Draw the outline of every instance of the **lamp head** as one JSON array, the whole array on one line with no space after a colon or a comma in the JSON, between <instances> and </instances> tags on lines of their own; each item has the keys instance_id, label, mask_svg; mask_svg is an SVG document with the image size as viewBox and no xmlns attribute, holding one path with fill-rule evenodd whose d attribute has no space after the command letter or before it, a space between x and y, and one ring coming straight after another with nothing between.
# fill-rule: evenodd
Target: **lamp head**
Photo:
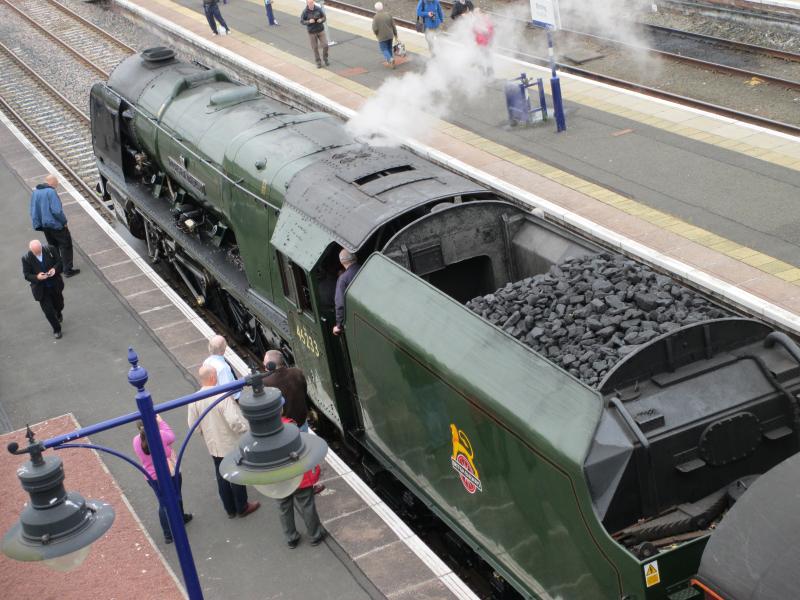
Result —
<instances>
[{"instance_id":1,"label":"lamp head","mask_svg":"<svg viewBox=\"0 0 800 600\"><path fill-rule=\"evenodd\" d=\"M44 561L57 570L69 570L80 565L88 553L90 545L109 529L114 519L114 510L108 503L94 500L86 500L78 493L66 491L63 485L64 473L62 461L58 456L42 457L42 445L31 440L31 445L25 450L12 449L15 454L30 453L32 458L18 469L17 474L23 488L30 494L30 501L25 505L19 520L6 534L2 543L2 550L10 558L22 561Z\"/></svg>"},{"instance_id":2,"label":"lamp head","mask_svg":"<svg viewBox=\"0 0 800 600\"><path fill-rule=\"evenodd\" d=\"M254 485L261 492L270 497L282 498L291 494L301 482L304 473L321 463L328 449L327 442L316 436L300 432L295 424L281 422L282 394L277 388L262 388L260 381L263 374L255 374L259 381L253 385L253 392L240 398L239 405L243 414L250 424L250 431L242 435L237 448L226 456L220 465L220 473L224 479L239 485Z\"/></svg>"}]
</instances>

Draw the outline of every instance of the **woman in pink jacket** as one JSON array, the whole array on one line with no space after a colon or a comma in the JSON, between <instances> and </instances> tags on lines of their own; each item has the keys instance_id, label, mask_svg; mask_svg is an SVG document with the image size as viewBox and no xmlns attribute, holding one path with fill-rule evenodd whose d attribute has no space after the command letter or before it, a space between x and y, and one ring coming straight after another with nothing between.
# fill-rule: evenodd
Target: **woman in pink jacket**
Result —
<instances>
[{"instance_id":1,"label":"woman in pink jacket","mask_svg":"<svg viewBox=\"0 0 800 600\"><path fill-rule=\"evenodd\" d=\"M158 492L158 482L151 454L147 442L143 424L140 420L137 424L139 432L133 439L133 448L145 470L153 478L147 480L154 491ZM182 478L180 473L174 475L174 462L172 445L176 437L169 425L157 414L157 419L162 443L173 477L176 493L181 497ZM171 544L173 539L168 520L165 507L159 502L159 517L166 544ZM184 523L188 523L193 518L192 514L184 512L182 498L180 498L180 507L183 514Z\"/></svg>"}]
</instances>

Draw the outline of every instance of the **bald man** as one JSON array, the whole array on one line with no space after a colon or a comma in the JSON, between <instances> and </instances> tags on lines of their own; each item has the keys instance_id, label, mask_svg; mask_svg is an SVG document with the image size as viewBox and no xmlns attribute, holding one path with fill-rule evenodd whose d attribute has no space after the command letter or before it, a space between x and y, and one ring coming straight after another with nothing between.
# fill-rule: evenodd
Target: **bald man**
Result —
<instances>
[{"instance_id":1,"label":"bald man","mask_svg":"<svg viewBox=\"0 0 800 600\"><path fill-rule=\"evenodd\" d=\"M218 385L230 383L236 380L236 377L231 366L224 356L227 346L226 339L220 335L214 335L209 340L208 345L209 357L205 359L203 365L211 366L216 370ZM241 394L238 391L233 397L237 402Z\"/></svg>"},{"instance_id":2,"label":"bald man","mask_svg":"<svg viewBox=\"0 0 800 600\"><path fill-rule=\"evenodd\" d=\"M78 274L81 270L73 268L73 252L71 235L67 226L67 219L63 211L62 204L56 190L58 183L57 177L53 174L48 174L45 179L45 183L37 185L32 194L30 202L30 213L32 224L34 230L43 232L49 245L56 247L60 253L64 276L69 277Z\"/></svg>"},{"instance_id":3,"label":"bald man","mask_svg":"<svg viewBox=\"0 0 800 600\"><path fill-rule=\"evenodd\" d=\"M261 507L259 502L249 502L246 487L228 482L219 474L219 466L225 456L237 447L240 435L248 431L249 427L236 402L229 396L213 408L200 422L197 430L201 435L213 460L219 495L228 518L245 517ZM213 396L190 404L188 408L188 423L190 428L200 416L219 396ZM201 391L218 385L217 373L213 366L203 364L198 371L198 378L201 384Z\"/></svg>"},{"instance_id":4,"label":"bald man","mask_svg":"<svg viewBox=\"0 0 800 600\"><path fill-rule=\"evenodd\" d=\"M29 282L34 299L38 302L46 318L52 327L54 336L57 340L62 337L61 325L64 302L62 293L64 285L61 275L62 265L61 258L56 250L48 246L43 246L39 240L31 240L29 244L29 250L22 258L23 277Z\"/></svg>"},{"instance_id":5,"label":"bald man","mask_svg":"<svg viewBox=\"0 0 800 600\"><path fill-rule=\"evenodd\" d=\"M336 322L333 328L333 335L340 335L343 330L345 318L345 292L360 268L355 255L346 249L342 249L339 254L339 260L344 270L339 276L337 280L334 300L335 306L335 318Z\"/></svg>"}]
</instances>

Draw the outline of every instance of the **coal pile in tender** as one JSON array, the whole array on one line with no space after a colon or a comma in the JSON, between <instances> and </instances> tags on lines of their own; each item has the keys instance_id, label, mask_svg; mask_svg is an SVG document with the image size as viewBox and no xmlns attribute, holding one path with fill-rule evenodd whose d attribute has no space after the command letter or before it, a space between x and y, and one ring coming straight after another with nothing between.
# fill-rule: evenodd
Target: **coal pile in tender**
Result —
<instances>
[{"instance_id":1,"label":"coal pile in tender","mask_svg":"<svg viewBox=\"0 0 800 600\"><path fill-rule=\"evenodd\" d=\"M470 300L466 306L590 385L597 385L618 360L659 335L692 323L727 316L727 312L696 293L676 283L672 278L655 272L646 266L621 256L602 254L581 258L571 258L550 268L549 272L511 283L493 293Z\"/></svg>"}]
</instances>

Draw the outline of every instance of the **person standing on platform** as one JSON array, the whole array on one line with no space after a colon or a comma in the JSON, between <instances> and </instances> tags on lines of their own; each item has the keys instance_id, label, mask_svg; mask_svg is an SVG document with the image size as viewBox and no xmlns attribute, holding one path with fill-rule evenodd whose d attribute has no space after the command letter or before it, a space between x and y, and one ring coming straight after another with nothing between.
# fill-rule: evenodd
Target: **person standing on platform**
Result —
<instances>
[{"instance_id":1,"label":"person standing on platform","mask_svg":"<svg viewBox=\"0 0 800 600\"><path fill-rule=\"evenodd\" d=\"M473 33L476 44L480 51L479 60L479 67L483 73L488 78L493 77L492 55L490 47L494 36L494 26L490 17L479 8L474 8L474 14Z\"/></svg>"},{"instance_id":2,"label":"person standing on platform","mask_svg":"<svg viewBox=\"0 0 800 600\"><path fill-rule=\"evenodd\" d=\"M278 24L277 20L274 17L273 9L272 4L272 0L264 0L267 17L269 26L277 26Z\"/></svg>"},{"instance_id":3,"label":"person standing on platform","mask_svg":"<svg viewBox=\"0 0 800 600\"><path fill-rule=\"evenodd\" d=\"M48 174L45 178L45 183L37 185L32 194L30 204L30 214L34 230L43 232L48 244L56 248L60 254L64 276L68 278L79 273L80 269L73 268L73 251L71 235L67 225L67 219L63 212L62 204L56 190L58 183L57 177L53 174Z\"/></svg>"},{"instance_id":4,"label":"person standing on platform","mask_svg":"<svg viewBox=\"0 0 800 600\"><path fill-rule=\"evenodd\" d=\"M178 496L184 523L188 523L193 519L193 515L184 511L183 504L181 497L182 478L180 473L175 473L175 459L173 455L172 445L177 437L166 421L162 419L160 415L156 415L161 440L172 476L174 488ZM146 472L150 475L151 479L147 479L148 484L158 493L158 485L157 476L147 441L143 423L139 420L137 427L139 432L133 439L132 444L134 450ZM171 544L173 540L165 506L159 501L159 519L166 544Z\"/></svg>"},{"instance_id":5,"label":"person standing on platform","mask_svg":"<svg viewBox=\"0 0 800 600\"><path fill-rule=\"evenodd\" d=\"M312 546L317 546L322 542L326 534L321 524L315 504L314 491L322 469L318 465L304 474L299 487L290 495L285 498L277 500L281 523L287 545L291 549L295 549L299 543L301 537L295 526L295 507L300 514L304 521ZM291 419L284 417L281 420L285 423L292 423Z\"/></svg>"},{"instance_id":6,"label":"person standing on platform","mask_svg":"<svg viewBox=\"0 0 800 600\"><path fill-rule=\"evenodd\" d=\"M394 23L392 15L384 9L382 2L376 2L374 6L376 12L372 22L372 29L378 41L379 48L386 62L391 68L395 68L395 59L393 55L393 40L398 36L396 27Z\"/></svg>"},{"instance_id":7,"label":"person standing on platform","mask_svg":"<svg viewBox=\"0 0 800 600\"><path fill-rule=\"evenodd\" d=\"M333 335L339 335L343 330L345 315L345 294L346 290L359 270L360 266L357 261L357 257L346 249L342 249L339 254L339 259L344 270L337 279L335 295L335 324L333 328Z\"/></svg>"},{"instance_id":8,"label":"person standing on platform","mask_svg":"<svg viewBox=\"0 0 800 600\"><path fill-rule=\"evenodd\" d=\"M460 17L467 13L472 12L475 8L471 0L457 0L453 3L453 7L451 13L451 18L454 22Z\"/></svg>"},{"instance_id":9,"label":"person standing on platform","mask_svg":"<svg viewBox=\"0 0 800 600\"><path fill-rule=\"evenodd\" d=\"M431 53L433 53L435 41L440 27L444 20L443 12L439 0L419 0L416 11L417 16L423 20L425 38Z\"/></svg>"},{"instance_id":10,"label":"person standing on platform","mask_svg":"<svg viewBox=\"0 0 800 600\"><path fill-rule=\"evenodd\" d=\"M231 30L228 26L221 14L218 3L218 0L203 0L204 11L209 25L212 31L213 35L221 35L217 28L217 21L222 27L222 35L230 34Z\"/></svg>"},{"instance_id":11,"label":"person standing on platform","mask_svg":"<svg viewBox=\"0 0 800 600\"><path fill-rule=\"evenodd\" d=\"M203 366L210 366L214 368L217 374L217 379L218 385L230 383L237 379L229 362L225 359L224 354L227 348L227 343L224 337L220 335L214 335L208 342L209 357L203 362ZM238 401L241 392L238 392L233 395L234 400Z\"/></svg>"},{"instance_id":12,"label":"person standing on platform","mask_svg":"<svg viewBox=\"0 0 800 600\"><path fill-rule=\"evenodd\" d=\"M306 0L306 6L301 15L300 22L307 27L311 46L316 62L317 68L322 68L322 61L323 59L325 66L329 66L328 53L328 41L325 32L325 28L326 16L322 8L312 0ZM320 60L319 46L322 47L322 60Z\"/></svg>"},{"instance_id":13,"label":"person standing on platform","mask_svg":"<svg viewBox=\"0 0 800 600\"><path fill-rule=\"evenodd\" d=\"M254 512L260 507L260 502L249 502L246 486L231 483L224 479L219 472L219 466L225 456L237 447L240 435L248 430L248 424L233 398L229 396L218 404L200 421L197 430L203 438L213 461L219 496L229 518L244 517ZM190 428L199 417L219 396L213 396L188 405L188 423ZM204 365L199 368L198 376L203 390L218 385L216 370L212 366Z\"/></svg>"},{"instance_id":14,"label":"person standing on platform","mask_svg":"<svg viewBox=\"0 0 800 600\"><path fill-rule=\"evenodd\" d=\"M264 356L263 363L267 375L263 378L264 386L276 388L280 391L284 399L282 414L297 424L301 431L308 432L308 423L307 384L305 376L302 370L296 367L289 367L282 352L278 350L268 350Z\"/></svg>"},{"instance_id":15,"label":"person standing on platform","mask_svg":"<svg viewBox=\"0 0 800 600\"><path fill-rule=\"evenodd\" d=\"M53 247L43 246L39 240L32 240L29 244L29 250L22 258L23 277L29 282L34 299L38 302L46 318L52 327L55 339L61 339L62 335L61 331L62 313L64 306L63 293L64 284L61 276L62 268L62 262L58 253Z\"/></svg>"}]
</instances>

